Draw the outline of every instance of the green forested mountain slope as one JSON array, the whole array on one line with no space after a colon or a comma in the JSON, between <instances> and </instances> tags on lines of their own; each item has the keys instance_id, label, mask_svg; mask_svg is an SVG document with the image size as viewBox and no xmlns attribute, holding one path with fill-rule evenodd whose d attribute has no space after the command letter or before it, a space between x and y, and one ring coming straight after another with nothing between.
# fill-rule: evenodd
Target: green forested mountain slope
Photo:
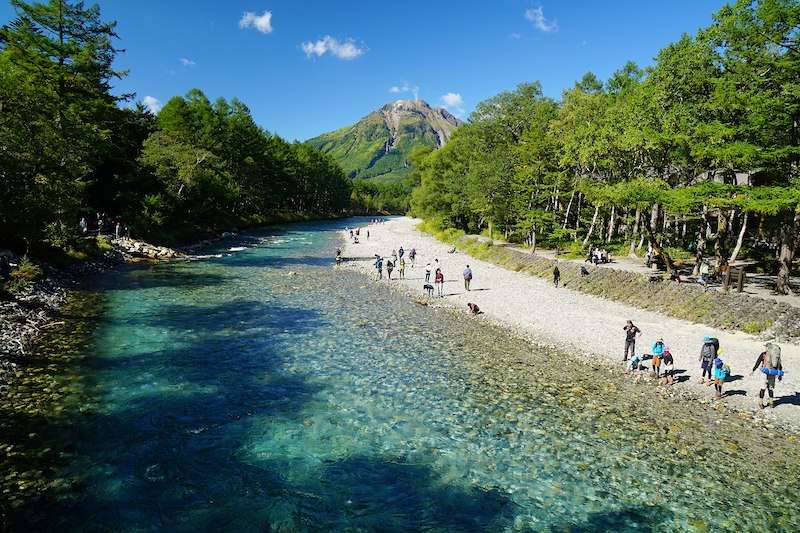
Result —
<instances>
[{"instance_id":1,"label":"green forested mountain slope","mask_svg":"<svg viewBox=\"0 0 800 533\"><path fill-rule=\"evenodd\" d=\"M398 100L387 104L350 126L318 136L307 141L311 145L333 156L350 176L358 178L377 178L383 181L401 179L409 172L408 156L414 147L422 145L438 148L445 144L460 121L446 110L432 107L422 100Z\"/></svg>"}]
</instances>

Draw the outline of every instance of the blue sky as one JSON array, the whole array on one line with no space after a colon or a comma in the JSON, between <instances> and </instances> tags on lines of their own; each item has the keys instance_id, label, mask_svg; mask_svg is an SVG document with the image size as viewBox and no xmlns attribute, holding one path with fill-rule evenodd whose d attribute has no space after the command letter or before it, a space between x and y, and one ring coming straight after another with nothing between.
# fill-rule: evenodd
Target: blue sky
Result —
<instances>
[{"instance_id":1,"label":"blue sky","mask_svg":"<svg viewBox=\"0 0 800 533\"><path fill-rule=\"evenodd\" d=\"M556 97L589 69L604 79L629 59L646 66L661 47L710 23L712 14L726 2L722 0L675 0L668 2L621 0L607 2L568 0L539 2L518 0L405 1L261 0L231 1L173 0L100 0L103 18L118 20L119 46L126 51L118 57L117 66L131 73L116 85L119 92L133 92L154 105L198 86L211 98L236 96L248 105L259 125L290 140L303 139L350 124L391 99L410 98L415 87L420 97L433 105L447 104L451 110L465 118L479 101L524 82L539 80L548 96ZM0 22L7 22L14 14L5 0L0 0Z\"/></svg>"}]
</instances>

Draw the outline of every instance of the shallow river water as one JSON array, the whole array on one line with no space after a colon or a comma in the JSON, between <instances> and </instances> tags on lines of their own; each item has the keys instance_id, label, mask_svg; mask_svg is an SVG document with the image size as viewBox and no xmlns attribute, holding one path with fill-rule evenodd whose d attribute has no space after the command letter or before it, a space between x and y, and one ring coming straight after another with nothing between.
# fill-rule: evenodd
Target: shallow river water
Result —
<instances>
[{"instance_id":1,"label":"shallow river water","mask_svg":"<svg viewBox=\"0 0 800 533\"><path fill-rule=\"evenodd\" d=\"M481 321L446 310L423 307L351 270L331 268L338 230L346 221L268 229L218 245L211 253L224 254L209 260L152 266L104 275L95 280L103 300L92 317L67 324L76 340L45 349L3 408L4 526L17 530L164 531L432 530L437 531L628 531L797 531L800 527L800 457L796 437L709 405L681 405L656 386L632 384L588 360L575 359L533 346Z\"/></svg>"}]
</instances>

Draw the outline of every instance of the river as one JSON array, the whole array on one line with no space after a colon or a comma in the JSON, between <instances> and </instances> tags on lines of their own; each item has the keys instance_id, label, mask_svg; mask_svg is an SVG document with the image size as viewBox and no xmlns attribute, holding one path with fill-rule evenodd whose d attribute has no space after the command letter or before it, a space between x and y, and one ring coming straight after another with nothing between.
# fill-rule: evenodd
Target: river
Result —
<instances>
[{"instance_id":1,"label":"river","mask_svg":"<svg viewBox=\"0 0 800 533\"><path fill-rule=\"evenodd\" d=\"M139 267L101 275L92 281L93 293L103 297L90 321L85 315L61 334L79 339L44 349L16 390L3 411L4 525L12 530L145 531L291 531L314 530L554 531L799 530L799 455L796 436L709 405L679 403L660 387L635 384L591 361L545 350L464 314L422 306L352 270L331 268L337 232L353 220L292 225L257 231L214 245L207 260ZM12 487L35 487L31 495Z\"/></svg>"}]
</instances>

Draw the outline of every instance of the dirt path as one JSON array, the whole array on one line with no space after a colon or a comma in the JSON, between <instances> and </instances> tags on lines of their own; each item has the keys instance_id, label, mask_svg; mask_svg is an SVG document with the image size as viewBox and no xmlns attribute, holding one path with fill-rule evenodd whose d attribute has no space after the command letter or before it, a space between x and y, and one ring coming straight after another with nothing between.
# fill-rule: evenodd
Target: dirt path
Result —
<instances>
[{"instance_id":1,"label":"dirt path","mask_svg":"<svg viewBox=\"0 0 800 533\"><path fill-rule=\"evenodd\" d=\"M466 310L468 302L477 303L488 318L539 339L588 358L601 357L623 369L624 325L628 318L644 332L637 343L637 353L647 352L658 337L663 337L675 357L675 368L680 371L681 383L675 387L687 387L705 398L713 397L713 388L697 384L701 374L698 358L703 336L710 335L719 338L722 346L721 356L732 368L732 381L726 384L724 401L739 409L756 410L758 392L763 381L763 373L750 374L755 359L763 349L763 340L744 333L718 330L563 288L556 288L548 281L481 261L459 252L448 254L450 246L416 230L419 220L404 217L369 226L369 240L362 227L360 244L354 244L345 236L344 257L354 259L346 263L346 267L359 269L374 277L374 254L390 257L393 249L405 248L406 254L414 247L417 252L416 268L407 267L405 280L399 281L395 270L392 283L423 296L424 265L437 259L445 277L444 298L434 298L435 302ZM761 416L778 419L800 428L800 345L781 344L786 377L776 388L776 408L764 411ZM475 274L470 291L464 289L462 272L468 263Z\"/></svg>"}]
</instances>

